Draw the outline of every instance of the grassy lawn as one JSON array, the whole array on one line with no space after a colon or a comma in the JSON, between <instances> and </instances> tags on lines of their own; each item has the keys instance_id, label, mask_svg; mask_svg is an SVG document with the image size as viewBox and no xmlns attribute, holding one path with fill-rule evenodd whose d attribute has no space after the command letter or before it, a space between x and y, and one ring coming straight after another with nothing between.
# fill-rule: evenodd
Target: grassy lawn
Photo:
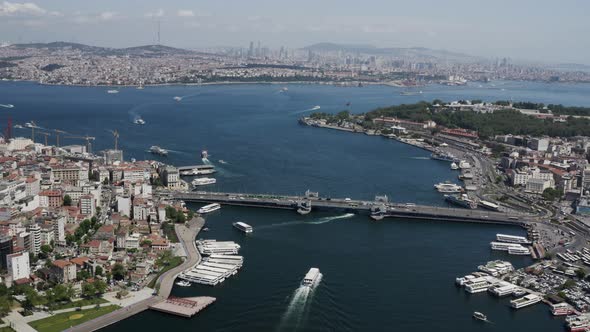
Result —
<instances>
[{"instance_id":1,"label":"grassy lawn","mask_svg":"<svg viewBox=\"0 0 590 332\"><path fill-rule=\"evenodd\" d=\"M12 328L8 326L4 327L2 327L0 328L0 332L14 332L16 331Z\"/></svg>"},{"instance_id":2,"label":"grassy lawn","mask_svg":"<svg viewBox=\"0 0 590 332\"><path fill-rule=\"evenodd\" d=\"M169 265L166 265L154 278L148 285L148 287L153 288L154 288L156 283L158 279L162 274L175 267L181 264L183 261L182 257L177 256L173 257L169 260Z\"/></svg>"},{"instance_id":3,"label":"grassy lawn","mask_svg":"<svg viewBox=\"0 0 590 332\"><path fill-rule=\"evenodd\" d=\"M164 233L168 238L170 242L177 243L179 242L175 229L174 224L175 223L167 222L163 224L162 227Z\"/></svg>"},{"instance_id":4,"label":"grassy lawn","mask_svg":"<svg viewBox=\"0 0 590 332\"><path fill-rule=\"evenodd\" d=\"M42 319L30 322L29 325L40 332L59 332L76 325L80 324L111 312L119 308L119 306L113 305L96 309L94 308L85 310L62 313Z\"/></svg>"},{"instance_id":5,"label":"grassy lawn","mask_svg":"<svg viewBox=\"0 0 590 332\"><path fill-rule=\"evenodd\" d=\"M78 301L70 302L62 304L59 304L54 307L50 308L55 311L56 310L72 308L81 307L91 305L107 303L108 301L102 298L93 298L91 299L83 299Z\"/></svg>"}]
</instances>

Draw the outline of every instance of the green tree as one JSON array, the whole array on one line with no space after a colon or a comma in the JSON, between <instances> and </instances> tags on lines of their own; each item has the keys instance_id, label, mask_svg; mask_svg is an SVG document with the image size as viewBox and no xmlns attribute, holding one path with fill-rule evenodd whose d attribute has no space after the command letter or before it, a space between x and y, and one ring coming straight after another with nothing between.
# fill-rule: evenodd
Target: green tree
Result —
<instances>
[{"instance_id":1,"label":"green tree","mask_svg":"<svg viewBox=\"0 0 590 332\"><path fill-rule=\"evenodd\" d=\"M71 206L72 204L72 200L70 196L66 194L65 196L64 194L63 201L63 205L66 206Z\"/></svg>"},{"instance_id":2,"label":"green tree","mask_svg":"<svg viewBox=\"0 0 590 332\"><path fill-rule=\"evenodd\" d=\"M95 276L102 276L103 274L103 268L101 266L97 266L95 269Z\"/></svg>"},{"instance_id":3,"label":"green tree","mask_svg":"<svg viewBox=\"0 0 590 332\"><path fill-rule=\"evenodd\" d=\"M119 263L116 263L113 267L112 272L112 276L114 280L123 280L125 277L126 271L123 265Z\"/></svg>"},{"instance_id":4,"label":"green tree","mask_svg":"<svg viewBox=\"0 0 590 332\"><path fill-rule=\"evenodd\" d=\"M87 298L94 297L96 294L96 290L94 285L95 284L86 282L82 284L82 291L81 289L82 296Z\"/></svg>"},{"instance_id":5,"label":"green tree","mask_svg":"<svg viewBox=\"0 0 590 332\"><path fill-rule=\"evenodd\" d=\"M50 245L46 244L45 244L40 247L40 249L41 251L47 254L53 251L53 249Z\"/></svg>"},{"instance_id":6,"label":"green tree","mask_svg":"<svg viewBox=\"0 0 590 332\"><path fill-rule=\"evenodd\" d=\"M104 294L106 291L108 287L107 283L101 280L96 280L93 284L93 286L97 294Z\"/></svg>"}]
</instances>

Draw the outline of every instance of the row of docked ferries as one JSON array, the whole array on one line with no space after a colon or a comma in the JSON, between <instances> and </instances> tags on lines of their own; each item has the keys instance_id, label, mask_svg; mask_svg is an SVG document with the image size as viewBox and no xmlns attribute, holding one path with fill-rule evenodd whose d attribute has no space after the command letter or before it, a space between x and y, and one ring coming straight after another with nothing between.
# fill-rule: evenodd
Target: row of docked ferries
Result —
<instances>
[{"instance_id":1,"label":"row of docked ferries","mask_svg":"<svg viewBox=\"0 0 590 332\"><path fill-rule=\"evenodd\" d=\"M478 267L479 271L465 276L456 278L455 282L460 287L464 287L465 291L472 294L484 292L488 292L498 297L512 296L517 297L510 301L510 306L515 309L519 309L540 302L543 298L536 294L528 293L525 289L498 278L515 270L511 263L503 261L492 261Z\"/></svg>"},{"instance_id":2,"label":"row of docked ferries","mask_svg":"<svg viewBox=\"0 0 590 332\"><path fill-rule=\"evenodd\" d=\"M492 250L505 251L512 255L531 255L531 249L523 245L530 245L532 242L525 237L521 236L510 235L504 234L496 234L496 241L492 241L490 244Z\"/></svg>"},{"instance_id":3,"label":"row of docked ferries","mask_svg":"<svg viewBox=\"0 0 590 332\"><path fill-rule=\"evenodd\" d=\"M228 278L238 273L239 269L243 266L243 257L236 255L215 254L211 254L191 269L183 272L178 277L188 283L195 283L213 286L215 286L223 282Z\"/></svg>"}]
</instances>

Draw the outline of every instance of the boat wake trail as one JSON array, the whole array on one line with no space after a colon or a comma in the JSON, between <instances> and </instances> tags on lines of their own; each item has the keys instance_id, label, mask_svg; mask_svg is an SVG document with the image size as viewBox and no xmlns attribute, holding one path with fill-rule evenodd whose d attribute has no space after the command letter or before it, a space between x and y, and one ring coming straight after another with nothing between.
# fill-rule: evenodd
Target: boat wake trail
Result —
<instances>
[{"instance_id":1,"label":"boat wake trail","mask_svg":"<svg viewBox=\"0 0 590 332\"><path fill-rule=\"evenodd\" d=\"M422 160L428 160L431 158L427 157L409 157L409 159Z\"/></svg>"},{"instance_id":2,"label":"boat wake trail","mask_svg":"<svg viewBox=\"0 0 590 332\"><path fill-rule=\"evenodd\" d=\"M11 104L0 104L0 107L8 108L12 108L15 106Z\"/></svg>"},{"instance_id":3,"label":"boat wake trail","mask_svg":"<svg viewBox=\"0 0 590 332\"><path fill-rule=\"evenodd\" d=\"M322 107L319 106L315 106L313 107L308 109L297 111L291 113L289 113L293 115L294 114L299 114L308 112L318 110Z\"/></svg>"},{"instance_id":4,"label":"boat wake trail","mask_svg":"<svg viewBox=\"0 0 590 332\"><path fill-rule=\"evenodd\" d=\"M325 217L317 219L310 221L305 221L301 220L291 221L284 222L261 226L257 226L257 230L275 228L281 227L298 225L305 224L316 225L323 224L339 220L346 219L353 217L356 214L350 213L337 216Z\"/></svg>"},{"instance_id":5,"label":"boat wake trail","mask_svg":"<svg viewBox=\"0 0 590 332\"><path fill-rule=\"evenodd\" d=\"M315 291L322 278L322 274L319 274L317 281L311 287L305 286L301 286L295 290L288 306L282 317L277 329L277 331L297 331L303 322L304 323L309 315L310 307Z\"/></svg>"},{"instance_id":6,"label":"boat wake trail","mask_svg":"<svg viewBox=\"0 0 590 332\"><path fill-rule=\"evenodd\" d=\"M341 216L324 217L317 220L316 221L304 222L306 224L311 224L315 225L328 223L334 221L340 220L343 219L347 219L352 217L356 214L350 213L346 213L348 214L340 215Z\"/></svg>"},{"instance_id":7,"label":"boat wake trail","mask_svg":"<svg viewBox=\"0 0 590 332\"><path fill-rule=\"evenodd\" d=\"M207 165L213 164L207 159L209 158L202 158L202 162L205 164L209 164Z\"/></svg>"}]
</instances>

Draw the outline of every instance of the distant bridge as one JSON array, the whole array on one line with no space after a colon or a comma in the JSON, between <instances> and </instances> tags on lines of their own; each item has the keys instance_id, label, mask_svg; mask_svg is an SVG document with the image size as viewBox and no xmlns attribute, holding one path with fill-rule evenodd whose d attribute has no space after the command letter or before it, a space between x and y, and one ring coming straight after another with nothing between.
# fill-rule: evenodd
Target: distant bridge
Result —
<instances>
[{"instance_id":1,"label":"distant bridge","mask_svg":"<svg viewBox=\"0 0 590 332\"><path fill-rule=\"evenodd\" d=\"M529 224L540 220L536 217L528 214L510 213L473 209L453 208L411 204L393 203L387 201L387 196L377 197L375 201L326 198L319 197L316 193L307 192L305 196L294 196L214 192L197 191L182 193L173 193L172 198L189 202L208 203L218 203L224 205L242 206L293 210L303 213L308 213L314 210L335 211L368 215L375 219L390 218L437 220L484 223L507 224L525 227Z\"/></svg>"}]
</instances>

